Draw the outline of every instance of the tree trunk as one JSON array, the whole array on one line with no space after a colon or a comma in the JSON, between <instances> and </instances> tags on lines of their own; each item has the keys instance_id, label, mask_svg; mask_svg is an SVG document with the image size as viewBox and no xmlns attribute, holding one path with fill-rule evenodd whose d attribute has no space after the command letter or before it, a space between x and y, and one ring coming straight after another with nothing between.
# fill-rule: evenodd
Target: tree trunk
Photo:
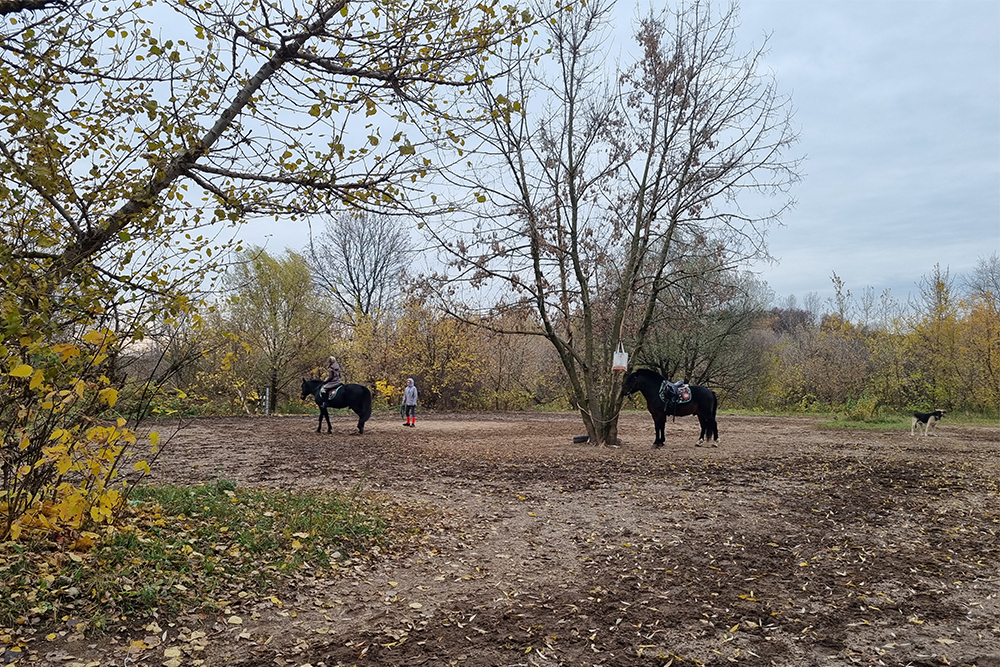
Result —
<instances>
[{"instance_id":1,"label":"tree trunk","mask_svg":"<svg viewBox=\"0 0 1000 667\"><path fill-rule=\"evenodd\" d=\"M268 414L274 414L276 411L278 376L277 369L272 368L269 383L270 389L268 399Z\"/></svg>"},{"instance_id":2,"label":"tree trunk","mask_svg":"<svg viewBox=\"0 0 1000 667\"><path fill-rule=\"evenodd\" d=\"M581 408L581 414L591 443L598 446L609 446L616 447L620 444L618 438L618 414L616 410L612 417L605 417L599 408L592 412Z\"/></svg>"}]
</instances>

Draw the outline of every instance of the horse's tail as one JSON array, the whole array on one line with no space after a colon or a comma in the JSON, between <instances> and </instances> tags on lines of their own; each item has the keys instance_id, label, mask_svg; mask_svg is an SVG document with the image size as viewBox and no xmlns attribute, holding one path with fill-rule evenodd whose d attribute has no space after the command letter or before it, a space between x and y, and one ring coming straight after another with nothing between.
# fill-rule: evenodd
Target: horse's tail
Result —
<instances>
[{"instance_id":1,"label":"horse's tail","mask_svg":"<svg viewBox=\"0 0 1000 667\"><path fill-rule=\"evenodd\" d=\"M361 410L360 414L362 421L366 421L370 419L372 412L372 392L366 387L364 387L361 404Z\"/></svg>"},{"instance_id":2,"label":"horse's tail","mask_svg":"<svg viewBox=\"0 0 1000 667\"><path fill-rule=\"evenodd\" d=\"M711 409L713 435L714 441L718 441L717 407L718 409L718 398L716 393L713 389L711 392L712 396L712 411Z\"/></svg>"}]
</instances>

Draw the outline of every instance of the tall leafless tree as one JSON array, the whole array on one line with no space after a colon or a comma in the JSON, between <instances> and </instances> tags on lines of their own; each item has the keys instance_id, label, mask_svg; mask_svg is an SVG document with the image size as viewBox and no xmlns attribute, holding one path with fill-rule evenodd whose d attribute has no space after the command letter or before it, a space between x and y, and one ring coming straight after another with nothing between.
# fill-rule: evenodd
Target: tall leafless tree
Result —
<instances>
[{"instance_id":1,"label":"tall leafless tree","mask_svg":"<svg viewBox=\"0 0 1000 667\"><path fill-rule=\"evenodd\" d=\"M979 257L975 268L964 280L964 286L968 294L979 297L992 299L993 303L1000 307L1000 254L994 252L989 255Z\"/></svg>"},{"instance_id":2,"label":"tall leafless tree","mask_svg":"<svg viewBox=\"0 0 1000 667\"><path fill-rule=\"evenodd\" d=\"M407 268L412 258L413 246L406 226L401 219L379 214L355 214L345 213L327 221L323 231L315 238L311 238L308 253L315 283L321 290L333 296L348 324L356 325L359 318L377 318L391 309L401 294Z\"/></svg>"},{"instance_id":3,"label":"tall leafless tree","mask_svg":"<svg viewBox=\"0 0 1000 667\"><path fill-rule=\"evenodd\" d=\"M491 170L476 162L475 169L455 177L455 184L469 187L475 195L464 217L453 215L427 227L450 262L449 270L436 277L441 296L455 312L470 311L467 296L493 283L505 287L480 308L530 310L539 326L527 332L544 337L554 346L566 372L571 394L593 443L616 444L622 374L611 371L611 357L618 341L625 340L633 354L643 351L661 294L672 281L671 267L678 258L710 257L712 266L731 266L766 254L765 233L791 204L788 189L798 178L799 161L786 155L795 140L790 99L779 94L772 76L762 70L763 47L743 54L737 48L738 13L735 4L719 10L706 2L690 2L642 19L635 35L640 54L634 65L620 70L609 86L606 35L614 3L600 0L559 15L548 27L552 59L543 68L526 68L482 91L492 124L478 135L477 158L495 157Z\"/></svg>"}]
</instances>

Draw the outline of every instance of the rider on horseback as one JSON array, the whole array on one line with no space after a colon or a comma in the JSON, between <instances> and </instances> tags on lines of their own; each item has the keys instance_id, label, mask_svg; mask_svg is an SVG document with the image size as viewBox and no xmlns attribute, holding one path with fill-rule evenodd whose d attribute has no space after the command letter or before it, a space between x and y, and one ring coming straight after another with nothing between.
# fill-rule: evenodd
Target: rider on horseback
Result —
<instances>
[{"instance_id":1,"label":"rider on horseback","mask_svg":"<svg viewBox=\"0 0 1000 667\"><path fill-rule=\"evenodd\" d=\"M328 373L321 390L321 396L324 401L328 399L331 393L335 391L342 383L342 375L340 366L334 356L329 356L327 362Z\"/></svg>"}]
</instances>

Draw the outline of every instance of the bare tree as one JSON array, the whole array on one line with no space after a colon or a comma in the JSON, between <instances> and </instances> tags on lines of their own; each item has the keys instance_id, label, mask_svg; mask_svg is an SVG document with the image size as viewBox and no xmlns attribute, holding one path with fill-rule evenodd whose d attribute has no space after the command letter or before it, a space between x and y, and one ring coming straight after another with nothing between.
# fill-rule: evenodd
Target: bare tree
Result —
<instances>
[{"instance_id":1,"label":"bare tree","mask_svg":"<svg viewBox=\"0 0 1000 667\"><path fill-rule=\"evenodd\" d=\"M377 319L391 308L401 293L407 267L411 259L413 247L403 220L385 215L368 213L356 214L345 213L327 221L323 231L315 239L311 237L308 253L315 283L321 290L334 296L349 325L357 325L359 318Z\"/></svg>"},{"instance_id":2,"label":"bare tree","mask_svg":"<svg viewBox=\"0 0 1000 667\"><path fill-rule=\"evenodd\" d=\"M545 68L521 69L505 80L506 89L482 88L492 124L478 135L477 157L494 156L499 170L482 168L455 176L456 184L471 188L481 206L465 206L468 217L452 216L428 227L450 262L450 271L437 277L440 293L455 313L467 309L470 292L494 283L506 289L490 294L489 310L530 310L539 326L527 332L545 337L555 348L566 371L572 395L593 443L616 444L622 376L611 371L611 355L620 339L641 355L662 293L674 279L670 268L679 257L711 257L713 266L729 266L766 253L765 232L791 204L786 191L798 178L798 161L783 156L794 141L789 100L779 94L771 77L760 72L763 49L740 55L736 48L737 7L717 12L707 3L695 2L641 20L636 37L641 54L634 66L619 73L616 88L606 85L604 31L614 3L600 0L561 14L547 26L552 58ZM778 195L778 206L772 209L760 195Z\"/></svg>"},{"instance_id":3,"label":"bare tree","mask_svg":"<svg viewBox=\"0 0 1000 667\"><path fill-rule=\"evenodd\" d=\"M664 292L640 363L656 369L667 378L678 380L683 378L733 394L766 374L766 359L754 337L756 328L765 316L767 306L772 296L766 285L749 273L733 271L716 272L700 263L687 267L678 267L677 273L686 273L690 278L675 283Z\"/></svg>"},{"instance_id":4,"label":"bare tree","mask_svg":"<svg viewBox=\"0 0 1000 667\"><path fill-rule=\"evenodd\" d=\"M971 295L991 299L994 304L1000 305L1000 254L995 252L987 256L979 257L975 268L971 274L965 278L964 283L967 292Z\"/></svg>"}]
</instances>

